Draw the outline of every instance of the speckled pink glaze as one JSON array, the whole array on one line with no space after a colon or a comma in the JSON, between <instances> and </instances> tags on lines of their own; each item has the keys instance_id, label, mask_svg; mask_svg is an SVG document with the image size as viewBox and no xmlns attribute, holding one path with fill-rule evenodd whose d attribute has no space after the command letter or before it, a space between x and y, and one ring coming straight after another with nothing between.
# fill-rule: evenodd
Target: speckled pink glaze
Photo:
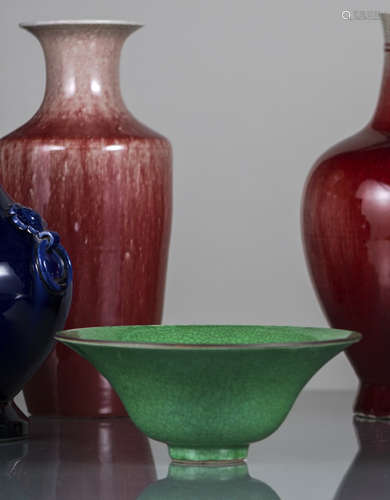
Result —
<instances>
[{"instance_id":1,"label":"speckled pink glaze","mask_svg":"<svg viewBox=\"0 0 390 500\"><path fill-rule=\"evenodd\" d=\"M73 302L66 328L100 325L152 324L161 322L171 218L171 147L167 140L138 122L127 110L122 100L119 83L119 63L121 48L128 35L137 29L139 25L102 22L65 22L23 26L38 38L44 50L47 70L47 83L44 101L35 116L26 124L0 141L0 182L17 201L34 208L44 215L50 227L58 231L71 257L75 274ZM24 389L29 410L32 414L74 416L104 416L125 414L119 400L105 379L87 362L64 346L58 345L44 365Z\"/></svg>"}]
</instances>

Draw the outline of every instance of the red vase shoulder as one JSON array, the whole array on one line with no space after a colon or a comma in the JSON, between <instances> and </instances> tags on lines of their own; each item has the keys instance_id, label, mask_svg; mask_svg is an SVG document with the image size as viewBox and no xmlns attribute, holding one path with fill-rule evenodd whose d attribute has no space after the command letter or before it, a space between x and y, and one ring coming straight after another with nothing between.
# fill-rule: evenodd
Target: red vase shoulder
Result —
<instances>
[{"instance_id":1,"label":"red vase shoulder","mask_svg":"<svg viewBox=\"0 0 390 500\"><path fill-rule=\"evenodd\" d=\"M48 118L41 110L30 120L25 124L3 138L3 140L35 139L39 140L72 139L76 138L77 140L99 138L116 140L147 139L162 139L167 140L163 136L154 131L137 120L129 113L123 112L114 112L108 116L104 113L97 112L92 116L84 114L82 108L78 112L66 113L60 113L53 118Z\"/></svg>"},{"instance_id":2,"label":"red vase shoulder","mask_svg":"<svg viewBox=\"0 0 390 500\"><path fill-rule=\"evenodd\" d=\"M364 334L363 341L351 348L349 354L356 371L364 381L376 384L390 384L390 372L387 368L390 349L390 216L390 137L385 134L368 128L332 148L320 158L313 168L306 185L303 206L303 230L305 249L311 275L326 316L333 327L358 330Z\"/></svg>"}]
</instances>

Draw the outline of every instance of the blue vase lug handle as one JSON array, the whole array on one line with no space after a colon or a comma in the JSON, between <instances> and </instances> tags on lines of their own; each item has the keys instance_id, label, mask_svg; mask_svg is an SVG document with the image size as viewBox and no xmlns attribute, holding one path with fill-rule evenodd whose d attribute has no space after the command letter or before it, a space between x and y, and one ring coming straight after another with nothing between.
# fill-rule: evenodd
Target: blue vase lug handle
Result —
<instances>
[{"instance_id":1,"label":"blue vase lug handle","mask_svg":"<svg viewBox=\"0 0 390 500\"><path fill-rule=\"evenodd\" d=\"M35 241L35 260L34 265L40 278L49 291L56 293L65 293L72 283L72 265L68 254L65 249L61 244L59 235L55 232L44 229L44 223L40 215L36 212L19 204L15 203L9 208L8 213L11 223L18 229L29 234Z\"/></svg>"}]
</instances>

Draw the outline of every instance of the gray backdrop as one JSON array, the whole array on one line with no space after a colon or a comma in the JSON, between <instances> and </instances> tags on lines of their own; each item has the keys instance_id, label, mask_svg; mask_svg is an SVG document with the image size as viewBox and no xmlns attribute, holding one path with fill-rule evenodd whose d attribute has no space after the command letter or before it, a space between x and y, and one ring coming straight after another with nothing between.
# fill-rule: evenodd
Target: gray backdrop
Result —
<instances>
[{"instance_id":1,"label":"gray backdrop","mask_svg":"<svg viewBox=\"0 0 390 500\"><path fill-rule=\"evenodd\" d=\"M343 6L338 0L281 2L253 0L82 0L1 0L0 13L0 131L2 135L26 121L40 104L44 88L44 64L40 47L30 34L19 29L17 23L23 21L80 18L121 18L145 23L145 27L130 38L123 51L121 80L125 101L137 117L169 138L174 147L174 213L164 321L168 323L254 323L322 326L326 324L312 290L303 258L299 224L300 198L305 179L314 160L331 145L365 125L374 110L381 77L383 54L382 30L378 20L342 20L342 11L372 7L351 2ZM310 383L311 388L354 388L356 376L342 355L325 367ZM374 8L385 10L388 2L380 1Z\"/></svg>"}]
</instances>

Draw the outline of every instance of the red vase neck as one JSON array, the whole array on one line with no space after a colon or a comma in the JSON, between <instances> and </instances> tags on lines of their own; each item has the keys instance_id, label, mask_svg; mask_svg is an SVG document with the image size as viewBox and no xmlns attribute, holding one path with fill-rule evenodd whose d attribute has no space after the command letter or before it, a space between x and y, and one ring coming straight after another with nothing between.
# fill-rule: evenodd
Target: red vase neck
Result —
<instances>
[{"instance_id":1,"label":"red vase neck","mask_svg":"<svg viewBox=\"0 0 390 500\"><path fill-rule=\"evenodd\" d=\"M385 57L382 81L381 88L377 105L371 124L372 128L381 131L390 131L390 48L385 48Z\"/></svg>"},{"instance_id":2,"label":"red vase neck","mask_svg":"<svg viewBox=\"0 0 390 500\"><path fill-rule=\"evenodd\" d=\"M58 138L103 137L107 138L159 136L133 118L125 106L121 95L119 77L120 56L122 47L127 37L141 25L116 22L100 22L92 21L72 22L42 23L22 26L37 37L43 49L46 63L46 88L43 103L34 117L22 127L6 137L10 139L27 138Z\"/></svg>"},{"instance_id":3,"label":"red vase neck","mask_svg":"<svg viewBox=\"0 0 390 500\"><path fill-rule=\"evenodd\" d=\"M381 131L386 131L390 132L390 14L381 14L381 18L384 32L384 46L385 54L382 81L378 102L371 124L372 128Z\"/></svg>"},{"instance_id":4,"label":"red vase neck","mask_svg":"<svg viewBox=\"0 0 390 500\"><path fill-rule=\"evenodd\" d=\"M136 30L140 26L115 23L51 23L23 26L37 37L43 49L46 63L46 89L41 111L59 116L82 112L84 116L97 114L111 115L113 111L125 111L126 109L122 99L119 80L119 71L120 55L123 44L130 33Z\"/></svg>"}]
</instances>

